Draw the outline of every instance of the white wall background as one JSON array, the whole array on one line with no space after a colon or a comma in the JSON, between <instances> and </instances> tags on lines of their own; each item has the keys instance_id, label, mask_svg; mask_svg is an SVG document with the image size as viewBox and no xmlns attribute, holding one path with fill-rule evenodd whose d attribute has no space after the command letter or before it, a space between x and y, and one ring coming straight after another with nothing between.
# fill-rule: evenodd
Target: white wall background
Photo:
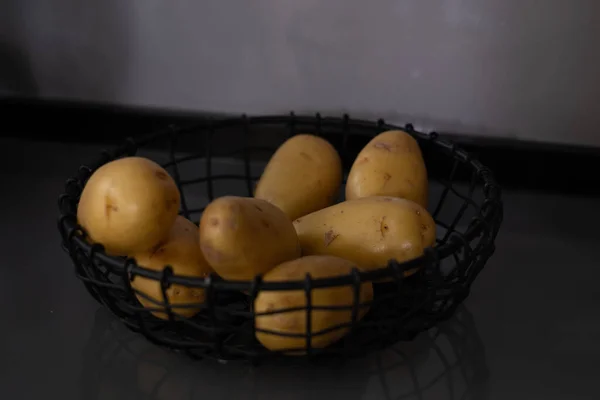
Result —
<instances>
[{"instance_id":1,"label":"white wall background","mask_svg":"<svg viewBox=\"0 0 600 400\"><path fill-rule=\"evenodd\" d=\"M0 0L0 88L28 95L81 99L130 105L155 106L187 110L264 113L319 110L325 113L345 111L364 117L383 117L391 121L412 121L427 129L451 130L465 133L600 146L600 0L94 0Z\"/></svg>"}]
</instances>

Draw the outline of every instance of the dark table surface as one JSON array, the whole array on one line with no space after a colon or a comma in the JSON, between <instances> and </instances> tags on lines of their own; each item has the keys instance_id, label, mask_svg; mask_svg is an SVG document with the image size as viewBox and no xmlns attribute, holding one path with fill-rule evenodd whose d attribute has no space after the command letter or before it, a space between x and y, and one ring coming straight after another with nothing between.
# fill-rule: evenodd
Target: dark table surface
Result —
<instances>
[{"instance_id":1,"label":"dark table surface","mask_svg":"<svg viewBox=\"0 0 600 400\"><path fill-rule=\"evenodd\" d=\"M56 225L56 200L66 178L74 173L81 163L97 157L97 147L0 139L0 144L7 155L0 161L4 190L0 199L3 260L0 269L0 299L4 318L0 331L0 388L5 399L208 399L299 399L340 397L350 399L600 399L600 266L596 252L599 246L600 203L597 199L505 191L505 219L497 240L497 251L475 283L471 295L452 319L409 343L400 343L389 349L340 367L301 367L280 363L256 368L237 362L190 361L183 356L160 349L125 328L93 300L74 276L68 256L61 250Z\"/></svg>"}]
</instances>

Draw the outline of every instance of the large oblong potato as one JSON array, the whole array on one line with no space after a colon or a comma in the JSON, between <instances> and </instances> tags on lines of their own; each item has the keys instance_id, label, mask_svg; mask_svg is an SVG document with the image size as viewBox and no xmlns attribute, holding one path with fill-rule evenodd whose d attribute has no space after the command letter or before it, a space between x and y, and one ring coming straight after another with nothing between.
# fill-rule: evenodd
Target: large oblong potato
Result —
<instances>
[{"instance_id":1,"label":"large oblong potato","mask_svg":"<svg viewBox=\"0 0 600 400\"><path fill-rule=\"evenodd\" d=\"M347 200L373 196L388 196L405 198L413 201L427 208L428 196L428 183L426 167L418 144L414 138L407 133L399 130L382 132L374 138L361 150L351 168L347 181L345 194Z\"/></svg>"},{"instance_id":2,"label":"large oblong potato","mask_svg":"<svg viewBox=\"0 0 600 400\"><path fill-rule=\"evenodd\" d=\"M199 243L199 235L198 226L181 216L178 216L166 241L158 245L149 251L134 256L139 266L161 272L165 266L170 265L176 275L202 278L208 275L212 270L202 254ZM204 290L200 288L193 288L173 283L166 291L170 304L174 305L193 304L200 304L204 302L205 298ZM140 291L154 300L161 303L164 301L159 281L149 279L136 275L131 284L133 288ZM199 311L199 307L172 307L173 313L186 318L194 315ZM157 304L136 293L136 297L145 308L161 308ZM168 319L167 312L153 311L152 314L161 319Z\"/></svg>"},{"instance_id":3,"label":"large oblong potato","mask_svg":"<svg viewBox=\"0 0 600 400\"><path fill-rule=\"evenodd\" d=\"M285 213L275 206L264 200L252 198L225 196L212 201L205 210L200 221L200 245L206 259L215 271L223 278L234 280L246 280L253 279L256 275L265 273L280 263L300 257L300 248L298 238L291 222Z\"/></svg>"},{"instance_id":4,"label":"large oblong potato","mask_svg":"<svg viewBox=\"0 0 600 400\"><path fill-rule=\"evenodd\" d=\"M346 201L297 219L294 223L304 255L315 254L328 254L344 258L353 262L365 270L375 269L386 266L389 260L394 259L400 262L416 258L424 254L424 249L435 244L435 222L425 209L412 201L400 198L379 196ZM413 271L405 271L408 276Z\"/></svg>"},{"instance_id":5,"label":"large oblong potato","mask_svg":"<svg viewBox=\"0 0 600 400\"><path fill-rule=\"evenodd\" d=\"M316 335L311 337L311 347L318 348L323 348L343 337L350 330L347 326L322 334L318 334L321 331L352 322L352 307L354 303L354 293L351 285L337 287L313 289L311 293L311 302L313 306L348 306L348 308L336 310L311 310L311 334ZM261 291L254 302L254 312L257 314L282 310L278 313L255 316L255 328L287 334L307 334L306 317L307 310L283 311L286 309L306 306L306 293L302 290L288 290L286 291ZM350 274L354 266L353 262L337 257L326 256L307 256L281 264L264 276L263 281L286 281L303 280L308 273L313 278L324 278ZM302 354L306 348L306 339L302 337L287 337L271 333L256 331L256 337L265 347L271 350L294 349L293 355ZM370 282L361 283L359 294L359 304L364 304L373 300L373 288ZM369 309L366 305L359 308L357 318L362 318Z\"/></svg>"},{"instance_id":6,"label":"large oblong potato","mask_svg":"<svg viewBox=\"0 0 600 400\"><path fill-rule=\"evenodd\" d=\"M78 205L77 216L79 224L86 230L91 242L101 243L109 254L118 255L125 255L143 252L153 247L166 238L178 214L180 199L180 194L175 182L161 166L151 160L140 157L127 157L107 163L93 173L84 188Z\"/></svg>"},{"instance_id":7,"label":"large oblong potato","mask_svg":"<svg viewBox=\"0 0 600 400\"><path fill-rule=\"evenodd\" d=\"M333 204L339 194L342 178L342 171L341 160L337 152L329 142L317 136L306 134L301 134L292 137L279 147L268 163L256 187L254 197L268 201L283 210L292 220Z\"/></svg>"}]
</instances>

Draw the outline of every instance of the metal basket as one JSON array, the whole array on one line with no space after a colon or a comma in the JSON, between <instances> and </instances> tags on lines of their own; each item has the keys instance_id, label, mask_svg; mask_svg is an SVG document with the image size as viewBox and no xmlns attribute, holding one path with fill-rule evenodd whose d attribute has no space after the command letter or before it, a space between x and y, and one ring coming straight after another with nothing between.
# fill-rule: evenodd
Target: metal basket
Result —
<instances>
[{"instance_id":1,"label":"metal basket","mask_svg":"<svg viewBox=\"0 0 600 400\"><path fill-rule=\"evenodd\" d=\"M340 118L297 116L293 114L286 116L243 117L218 119L183 127L172 127L137 140L129 139L113 152L104 152L99 160L88 166L81 166L77 176L67 180L65 192L59 199L60 215L58 225L64 248L72 258L76 274L94 298L109 309L131 329L141 333L154 343L182 351L195 358L242 359L253 361L268 357L276 357L289 351L268 351L255 338L254 313L251 306L259 292L267 290L303 290L306 295L307 334L297 335L269 332L285 336L297 336L305 338L304 356L310 359L360 355L373 349L384 348L400 340L408 340L451 316L457 307L468 295L472 283L494 251L494 241L501 223L503 211L500 190L490 171L466 152L443 140L436 133L424 134L407 125L401 128L380 120L376 122L352 119L346 115ZM416 138L421 147L430 177L430 211L437 224L437 243L420 258L401 263L391 260L388 265L374 271L362 272L356 269L350 275L321 279L307 278L297 282L262 282L260 275L251 281L226 281L213 274L203 279L176 276L168 265L160 273L137 265L134 259L108 256L100 245L90 245L82 228L77 224L76 211L80 194L88 179L97 168L114 159L138 154L153 158L170 171L181 192L181 214L197 223L203 209L212 199L225 194L251 196L262 167L277 146L272 146L298 133L314 133L327 139L339 150L346 173L358 151L376 134L389 129L402 129ZM323 287L353 287L354 303L345 308L352 311L352 322L313 333L310 324L311 311L324 308L311 305L311 292ZM206 299L198 315L188 319L179 317L170 306L167 290L172 284L204 289ZM163 301L152 308L144 308L135 297L144 294L132 288L131 282L137 275L161 282ZM360 284L368 281L374 284L374 297L366 317L358 319ZM349 334L327 348L316 348L311 345L314 336L330 332L336 329L349 329ZM168 320L156 319L151 312L160 308L167 312ZM404 271L416 268L420 272L405 278ZM294 312L297 308L277 312Z\"/></svg>"}]
</instances>

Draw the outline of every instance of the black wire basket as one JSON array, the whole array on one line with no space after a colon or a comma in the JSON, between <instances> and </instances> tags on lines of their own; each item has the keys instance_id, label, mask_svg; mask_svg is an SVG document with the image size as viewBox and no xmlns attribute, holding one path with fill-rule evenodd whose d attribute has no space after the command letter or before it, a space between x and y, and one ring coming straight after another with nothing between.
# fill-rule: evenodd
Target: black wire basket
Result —
<instances>
[{"instance_id":1,"label":"black wire basket","mask_svg":"<svg viewBox=\"0 0 600 400\"><path fill-rule=\"evenodd\" d=\"M292 350L269 351L257 341L252 304L261 291L302 290L306 295L306 333L302 335L265 331L272 335L304 337L303 358L322 359L360 355L373 349L385 348L400 340L409 340L453 314L457 306L468 296L471 285L494 251L494 244L503 216L501 192L490 171L466 152L439 137L436 133L424 134L407 125L402 127L387 124L382 120L375 122L353 119L346 115L341 118L297 116L293 114L286 116L242 117L217 119L182 127L174 126L137 140L129 139L113 152L106 152L93 164L81 166L77 176L67 180L65 191L59 198L60 215L58 225L64 248L72 258L77 276L96 300L105 306L131 329L141 333L154 343L184 352L194 358L212 358L221 360L242 359L253 361L285 354ZM314 133L330 141L339 151L346 173L360 149L376 134L390 129L402 129L415 137L421 147L430 178L430 203L428 208L437 225L437 243L417 259L400 263L393 260L376 270L363 272L356 269L349 275L322 279L307 278L293 282L262 282L260 275L251 281L226 281L213 274L203 279L177 276L168 265L160 272L138 266L134 259L107 255L100 244L89 245L84 231L77 223L76 213L80 195L91 174L106 162L123 157L141 155L154 159L171 173L181 192L181 214L196 223L210 200L223 195L252 196L254 186L265 163L280 143L297 133ZM311 306L312 291L332 287L352 288L355 301L344 308L353 313L351 322L316 332L310 328L311 312L328 307ZM204 304L189 305L202 309L194 318L182 318L171 307L167 290L173 284L205 290ZM142 307L136 295L149 298L130 284L138 276L160 282L163 298L155 307ZM360 286L365 282L373 282L374 297L364 318L358 318ZM349 330L348 334L329 347L315 348L311 343L315 336L329 333L337 329ZM158 319L151 314L158 309L166 311L168 319ZM416 268L418 272L408 277L403 272ZM276 313L298 312L298 308L289 308Z\"/></svg>"}]
</instances>

